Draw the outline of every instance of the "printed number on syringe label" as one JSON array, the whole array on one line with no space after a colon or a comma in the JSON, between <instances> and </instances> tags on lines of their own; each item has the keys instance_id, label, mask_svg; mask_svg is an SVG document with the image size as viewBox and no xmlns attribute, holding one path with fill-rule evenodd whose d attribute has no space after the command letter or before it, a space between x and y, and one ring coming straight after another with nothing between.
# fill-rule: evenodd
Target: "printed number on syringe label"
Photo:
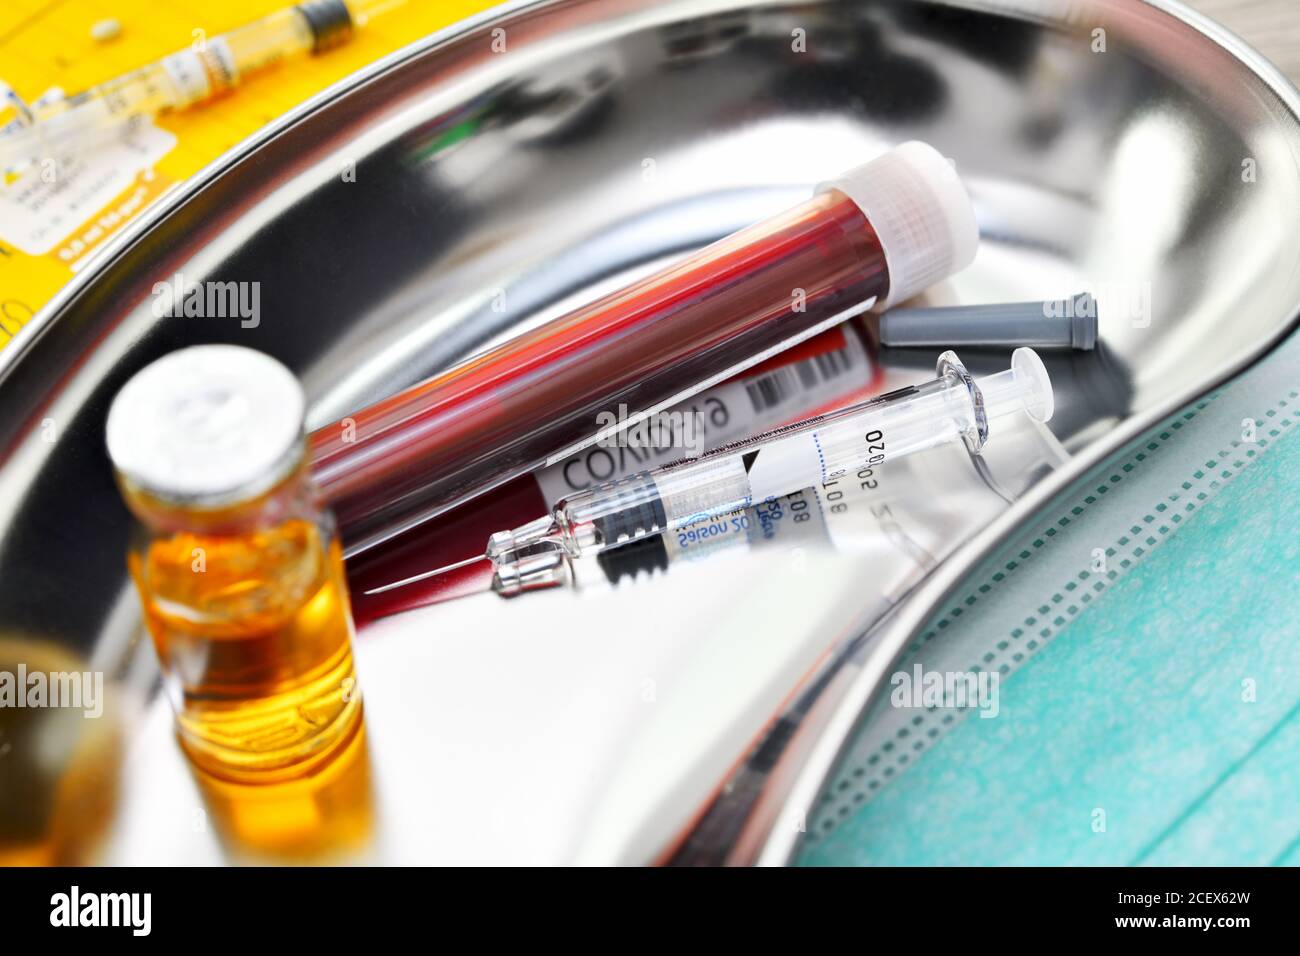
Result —
<instances>
[{"instance_id":1,"label":"printed number on syringe label","mask_svg":"<svg viewBox=\"0 0 1300 956\"><path fill-rule=\"evenodd\" d=\"M674 460L759 434L798 413L844 397L856 382L866 379L870 363L858 338L841 335L843 346L757 374L748 374L708 390L658 416L640 433L638 442L615 441L590 447L536 473L536 480L548 502L641 471L663 466ZM671 425L678 421L684 429L687 415L695 427L690 446L678 440Z\"/></svg>"},{"instance_id":2,"label":"printed number on syringe label","mask_svg":"<svg viewBox=\"0 0 1300 956\"><path fill-rule=\"evenodd\" d=\"M826 521L817 501L817 490L802 489L792 493L719 516L703 517L676 530L667 540L671 560L700 558L737 544L752 547L776 543L794 546L827 539Z\"/></svg>"},{"instance_id":3,"label":"printed number on syringe label","mask_svg":"<svg viewBox=\"0 0 1300 956\"><path fill-rule=\"evenodd\" d=\"M762 447L747 457L747 477L752 501L761 502L804 487L824 484L841 479L853 468L873 467L885 461L886 445L883 431L875 429L862 434L853 423L841 424L831 423L827 428L789 436Z\"/></svg>"}]
</instances>

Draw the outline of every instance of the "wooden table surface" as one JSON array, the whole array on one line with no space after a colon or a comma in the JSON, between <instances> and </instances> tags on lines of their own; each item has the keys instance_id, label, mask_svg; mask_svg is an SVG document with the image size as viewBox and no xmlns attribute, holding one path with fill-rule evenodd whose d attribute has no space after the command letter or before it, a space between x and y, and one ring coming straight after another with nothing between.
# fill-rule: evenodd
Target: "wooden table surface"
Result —
<instances>
[{"instance_id":1,"label":"wooden table surface","mask_svg":"<svg viewBox=\"0 0 1300 956\"><path fill-rule=\"evenodd\" d=\"M1300 0L1183 0L1191 7L1217 20L1265 55L1295 83L1300 86Z\"/></svg>"}]
</instances>

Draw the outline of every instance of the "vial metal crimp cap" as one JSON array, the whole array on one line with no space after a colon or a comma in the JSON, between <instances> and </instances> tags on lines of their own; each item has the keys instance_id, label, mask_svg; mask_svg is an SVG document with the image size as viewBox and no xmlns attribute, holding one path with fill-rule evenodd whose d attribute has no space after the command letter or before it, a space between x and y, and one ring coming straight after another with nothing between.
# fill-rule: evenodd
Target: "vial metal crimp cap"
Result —
<instances>
[{"instance_id":1,"label":"vial metal crimp cap","mask_svg":"<svg viewBox=\"0 0 1300 956\"><path fill-rule=\"evenodd\" d=\"M202 345L176 351L150 364L128 381L115 398L109 412L106 431L108 451L114 467L127 483L156 499L182 507L217 508L249 500L273 488L298 466L304 451L303 427L305 404L302 388L293 374L276 359L252 349L228 345Z\"/></svg>"}]
</instances>

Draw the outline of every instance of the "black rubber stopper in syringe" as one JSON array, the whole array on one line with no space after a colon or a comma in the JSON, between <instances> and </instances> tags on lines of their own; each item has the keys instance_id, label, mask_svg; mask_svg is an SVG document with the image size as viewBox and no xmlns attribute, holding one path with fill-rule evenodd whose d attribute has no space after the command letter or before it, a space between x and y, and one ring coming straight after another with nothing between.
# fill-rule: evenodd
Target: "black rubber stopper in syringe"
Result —
<instances>
[{"instance_id":1,"label":"black rubber stopper in syringe","mask_svg":"<svg viewBox=\"0 0 1300 956\"><path fill-rule=\"evenodd\" d=\"M1098 320L1096 299L1089 293L1083 292L1066 299L985 305L929 308L892 309L880 317L880 338L882 345L893 347L950 347L965 346L1093 349L1097 343Z\"/></svg>"},{"instance_id":2,"label":"black rubber stopper in syringe","mask_svg":"<svg viewBox=\"0 0 1300 956\"><path fill-rule=\"evenodd\" d=\"M615 491L614 506L608 513L596 517L592 520L601 541L607 547L665 531L667 527L667 519L663 503L652 476L647 472L641 472L598 486L597 490L603 492Z\"/></svg>"},{"instance_id":3,"label":"black rubber stopper in syringe","mask_svg":"<svg viewBox=\"0 0 1300 956\"><path fill-rule=\"evenodd\" d=\"M312 54L317 54L335 47L345 42L351 37L354 26L351 14L344 0L308 0L295 6L306 20L312 32L313 40Z\"/></svg>"}]
</instances>

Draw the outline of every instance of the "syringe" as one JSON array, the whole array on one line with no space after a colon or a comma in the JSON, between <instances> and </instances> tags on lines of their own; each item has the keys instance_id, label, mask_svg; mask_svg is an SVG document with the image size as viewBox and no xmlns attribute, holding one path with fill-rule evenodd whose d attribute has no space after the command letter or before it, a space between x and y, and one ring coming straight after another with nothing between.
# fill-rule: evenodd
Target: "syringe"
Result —
<instances>
[{"instance_id":1,"label":"syringe","mask_svg":"<svg viewBox=\"0 0 1300 956\"><path fill-rule=\"evenodd\" d=\"M45 100L30 107L14 102L19 119L0 132L0 174L12 174L43 158L59 159L70 148L93 148L105 135L131 119L185 109L214 98L238 84L242 78L294 54L325 51L348 40L354 30L378 14L403 4L406 0L305 0L223 34L195 40L194 45L71 96Z\"/></svg>"},{"instance_id":2,"label":"syringe","mask_svg":"<svg viewBox=\"0 0 1300 956\"><path fill-rule=\"evenodd\" d=\"M1050 419L1054 406L1052 387L1042 361L1031 348L1016 349L1009 370L974 380L951 350L939 356L936 379L719 448L700 456L588 489L558 501L552 513L513 530L495 533L489 540L485 557L494 563L493 591L506 596L566 583L569 560L681 528L703 519L718 517L803 488L822 485L859 469L876 467L891 459L961 439L977 455L989 437L989 421L1024 411L1040 423Z\"/></svg>"}]
</instances>

